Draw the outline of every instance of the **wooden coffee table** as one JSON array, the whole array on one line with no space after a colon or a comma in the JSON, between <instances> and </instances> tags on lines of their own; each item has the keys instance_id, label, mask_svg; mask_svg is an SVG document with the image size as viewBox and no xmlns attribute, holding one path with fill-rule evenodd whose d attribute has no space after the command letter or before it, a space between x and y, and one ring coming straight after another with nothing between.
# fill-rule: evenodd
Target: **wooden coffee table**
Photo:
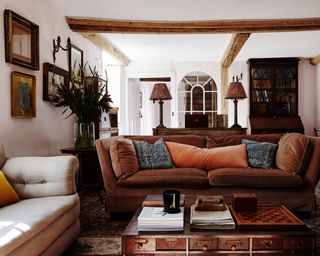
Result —
<instances>
[{"instance_id":1,"label":"wooden coffee table","mask_svg":"<svg viewBox=\"0 0 320 256\"><path fill-rule=\"evenodd\" d=\"M316 233L307 228L300 230L266 230L264 231L258 230L198 230L190 229L190 207L185 207L185 214L184 231L178 232L138 232L137 227L137 218L141 210L140 208L132 218L122 236L122 255L131 255L148 256L152 255L156 256L161 255L218 255L259 256L302 255L300 256L316 255Z\"/></svg>"}]
</instances>

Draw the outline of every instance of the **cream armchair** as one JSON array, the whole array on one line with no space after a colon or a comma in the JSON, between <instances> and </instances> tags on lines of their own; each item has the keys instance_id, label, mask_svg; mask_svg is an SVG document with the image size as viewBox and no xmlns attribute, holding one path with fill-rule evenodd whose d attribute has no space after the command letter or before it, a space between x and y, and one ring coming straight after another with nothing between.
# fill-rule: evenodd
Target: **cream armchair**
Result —
<instances>
[{"instance_id":1,"label":"cream armchair","mask_svg":"<svg viewBox=\"0 0 320 256\"><path fill-rule=\"evenodd\" d=\"M7 179L14 189L20 198L19 202L0 208L0 255L27 255L48 255L61 255L68 246L76 239L80 229L79 215L80 211L80 202L79 197L76 191L75 174L79 167L77 157L71 156L37 157L18 157L6 158L3 147L0 144L0 169L2 169Z\"/></svg>"}]
</instances>

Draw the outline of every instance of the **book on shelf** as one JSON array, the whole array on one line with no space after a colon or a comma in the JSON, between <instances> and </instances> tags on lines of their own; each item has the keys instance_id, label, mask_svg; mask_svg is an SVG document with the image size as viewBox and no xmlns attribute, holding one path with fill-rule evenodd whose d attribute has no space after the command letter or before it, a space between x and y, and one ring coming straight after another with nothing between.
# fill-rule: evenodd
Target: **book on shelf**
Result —
<instances>
[{"instance_id":1,"label":"book on shelf","mask_svg":"<svg viewBox=\"0 0 320 256\"><path fill-rule=\"evenodd\" d=\"M137 220L138 226L138 231L182 231L184 227L184 208L180 206L180 212L173 214L169 214L163 211L163 207L143 207L139 215Z\"/></svg>"},{"instance_id":2,"label":"book on shelf","mask_svg":"<svg viewBox=\"0 0 320 256\"><path fill-rule=\"evenodd\" d=\"M219 211L197 211L195 210L195 206L194 204L191 208L190 215L191 213L190 220L190 224L191 228L200 229L208 229L227 230L231 230L235 229L236 226L228 206L225 210Z\"/></svg>"},{"instance_id":3,"label":"book on shelf","mask_svg":"<svg viewBox=\"0 0 320 256\"><path fill-rule=\"evenodd\" d=\"M148 195L143 202L142 205L144 207L148 206L149 207L163 207L163 195ZM184 206L185 198L185 194L180 194L180 207L182 207Z\"/></svg>"}]
</instances>

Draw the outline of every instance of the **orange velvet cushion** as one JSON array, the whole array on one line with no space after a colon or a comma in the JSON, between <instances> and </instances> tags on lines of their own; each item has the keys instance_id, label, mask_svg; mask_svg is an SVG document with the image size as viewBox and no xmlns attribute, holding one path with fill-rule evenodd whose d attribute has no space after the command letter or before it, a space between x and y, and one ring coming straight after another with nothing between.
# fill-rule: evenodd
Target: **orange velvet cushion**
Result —
<instances>
[{"instance_id":1,"label":"orange velvet cushion","mask_svg":"<svg viewBox=\"0 0 320 256\"><path fill-rule=\"evenodd\" d=\"M170 142L166 142L169 151L172 159L174 163L177 167L190 167L202 169L210 169L226 167L231 167L244 168L248 167L246 145L241 145L221 147L213 148L209 149L205 148L200 148L193 146L182 144Z\"/></svg>"},{"instance_id":2,"label":"orange velvet cushion","mask_svg":"<svg viewBox=\"0 0 320 256\"><path fill-rule=\"evenodd\" d=\"M276 156L276 164L278 168L286 171L300 175L304 175L309 163L311 157L312 149L313 151L312 143L310 143L310 138L301 134L295 133L287 133L280 139L278 149Z\"/></svg>"},{"instance_id":3,"label":"orange velvet cushion","mask_svg":"<svg viewBox=\"0 0 320 256\"><path fill-rule=\"evenodd\" d=\"M119 178L126 178L139 171L139 165L134 145L133 144L132 140L124 138L119 138L119 139L112 141L110 145L110 156L112 164L113 169L116 177Z\"/></svg>"},{"instance_id":4,"label":"orange velvet cushion","mask_svg":"<svg viewBox=\"0 0 320 256\"><path fill-rule=\"evenodd\" d=\"M1 170L0 173L0 207L1 207L12 204L20 200L17 194L7 180L3 172Z\"/></svg>"}]
</instances>

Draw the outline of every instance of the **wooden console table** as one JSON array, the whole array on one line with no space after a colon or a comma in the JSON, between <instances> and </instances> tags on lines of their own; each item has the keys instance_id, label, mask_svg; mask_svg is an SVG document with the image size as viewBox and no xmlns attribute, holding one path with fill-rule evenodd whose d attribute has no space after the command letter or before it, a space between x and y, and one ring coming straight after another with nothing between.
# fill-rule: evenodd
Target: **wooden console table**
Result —
<instances>
[{"instance_id":1,"label":"wooden console table","mask_svg":"<svg viewBox=\"0 0 320 256\"><path fill-rule=\"evenodd\" d=\"M122 236L122 255L137 255L141 256L154 255L186 255L238 255L245 256L254 255L258 256L275 255L291 255L316 256L316 233L309 229L299 230L278 231L276 230L264 231L252 230L254 231L234 230L190 230L190 208L185 208L185 214L184 231L178 232L138 232L137 227L137 220L140 210L138 210L128 225Z\"/></svg>"},{"instance_id":2,"label":"wooden console table","mask_svg":"<svg viewBox=\"0 0 320 256\"><path fill-rule=\"evenodd\" d=\"M238 135L242 135L246 134L246 132L247 128L153 128L153 135L163 136L168 135L191 135L212 136L219 136Z\"/></svg>"}]
</instances>

